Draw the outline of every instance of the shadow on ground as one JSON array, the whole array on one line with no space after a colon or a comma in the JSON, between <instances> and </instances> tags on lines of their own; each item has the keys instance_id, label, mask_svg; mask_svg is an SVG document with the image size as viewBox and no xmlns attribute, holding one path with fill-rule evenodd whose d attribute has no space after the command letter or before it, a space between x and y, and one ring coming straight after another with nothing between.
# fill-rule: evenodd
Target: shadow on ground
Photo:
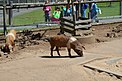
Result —
<instances>
[{"instance_id":1,"label":"shadow on ground","mask_svg":"<svg viewBox=\"0 0 122 81\"><path fill-rule=\"evenodd\" d=\"M40 56L38 57L45 58L76 58L81 56L71 56L73 57L65 56L52 56L54 57L48 56Z\"/></svg>"}]
</instances>

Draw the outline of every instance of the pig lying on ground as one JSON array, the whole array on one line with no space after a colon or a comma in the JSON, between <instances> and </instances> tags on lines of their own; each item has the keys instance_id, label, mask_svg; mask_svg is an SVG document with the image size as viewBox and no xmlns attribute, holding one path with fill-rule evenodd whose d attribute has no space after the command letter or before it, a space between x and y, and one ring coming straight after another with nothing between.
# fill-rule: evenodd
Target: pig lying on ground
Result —
<instances>
[{"instance_id":1,"label":"pig lying on ground","mask_svg":"<svg viewBox=\"0 0 122 81\"><path fill-rule=\"evenodd\" d=\"M57 35L55 36L46 38L49 42L51 46L51 55L53 58L53 50L55 46L56 48L56 50L59 56L60 56L59 49L59 47L67 47L68 52L69 56L70 58L71 56L71 49L73 49L79 56L83 56L83 49L82 48L86 49L84 48L85 47L81 45L79 41L78 43L78 40L76 38L72 37L70 37L62 35Z\"/></svg>"}]
</instances>

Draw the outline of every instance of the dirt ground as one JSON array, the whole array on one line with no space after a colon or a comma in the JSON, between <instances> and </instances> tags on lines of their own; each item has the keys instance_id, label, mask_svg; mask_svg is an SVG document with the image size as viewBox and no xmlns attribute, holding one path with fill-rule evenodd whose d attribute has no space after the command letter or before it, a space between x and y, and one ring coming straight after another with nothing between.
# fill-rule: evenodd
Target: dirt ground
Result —
<instances>
[{"instance_id":1,"label":"dirt ground","mask_svg":"<svg viewBox=\"0 0 122 81\"><path fill-rule=\"evenodd\" d=\"M84 44L86 49L85 51L84 49L84 56L82 57L77 57L77 56L72 50L72 56L73 54L74 58L69 58L67 52L68 51L64 48L59 49L61 53L61 57L60 57L54 52L55 57L50 57L50 47L49 43L41 40L42 35L44 36L48 36L55 35L60 31L59 29L53 30L42 31L34 32L29 32L26 34L20 34L19 32L18 37L16 43L16 51L10 54L3 54L1 51L0 64L0 77L1 75L0 81L50 81L48 80L55 81L104 81L122 81L122 51L120 50L115 50L114 47L118 47L118 49L121 45L115 43L120 42L122 42L122 27L121 23L117 23L119 24L114 24L102 25L94 26L91 28L92 32L95 36L96 42L91 44ZM87 66L87 64L92 67L94 66L94 69L84 67L86 63ZM113 47L113 49L111 44L109 47L109 44L113 43L114 42ZM33 33L33 36L36 35L37 38L33 37L32 36ZM25 38L25 35L29 35L29 36ZM1 44L5 43L1 40ZM113 50L109 50L109 48L112 48ZM35 40L28 41L31 39L33 39ZM120 27L117 30L116 27ZM27 41L25 42L23 44L23 41ZM31 36L31 38L30 39L30 34Z\"/></svg>"}]
</instances>

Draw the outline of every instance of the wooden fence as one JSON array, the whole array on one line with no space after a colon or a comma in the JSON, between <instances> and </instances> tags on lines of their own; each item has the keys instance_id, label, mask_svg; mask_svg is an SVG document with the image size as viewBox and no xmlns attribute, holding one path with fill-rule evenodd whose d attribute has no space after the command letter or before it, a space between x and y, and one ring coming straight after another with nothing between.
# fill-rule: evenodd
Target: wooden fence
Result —
<instances>
[{"instance_id":1,"label":"wooden fence","mask_svg":"<svg viewBox=\"0 0 122 81\"><path fill-rule=\"evenodd\" d=\"M0 4L0 9L4 10L3 11L3 22L4 26L3 24L4 28L4 36L6 33L6 18L5 13L6 15L6 11L8 8L9 14L8 12L9 16L8 19L9 17L9 25L11 25L11 20L12 16L11 18L12 14L12 9L25 8L29 8L42 7L46 5L52 6L67 5L72 5L72 2L68 2L69 1L67 0L67 2L62 2L58 3L59 2L55 3L46 4L42 3L15 3L9 2L9 4L6 4L5 2L2 4ZM93 1L89 0L91 1L79 1L78 3L74 2L73 1L73 5L80 4L89 3L87 4L92 5L90 4L96 2L97 3L112 2L120 2L121 7L120 8L120 15L122 15L122 0L97 0ZM73 17L73 21L70 21L74 23L73 26L75 26L74 30L78 29L78 26L77 28L76 24L80 24L82 23L74 22L75 17L74 19L74 14ZM65 26L64 20L68 21L67 20L66 18L61 18L63 19L62 23L64 23ZM79 22L81 22L80 20Z\"/></svg>"}]
</instances>

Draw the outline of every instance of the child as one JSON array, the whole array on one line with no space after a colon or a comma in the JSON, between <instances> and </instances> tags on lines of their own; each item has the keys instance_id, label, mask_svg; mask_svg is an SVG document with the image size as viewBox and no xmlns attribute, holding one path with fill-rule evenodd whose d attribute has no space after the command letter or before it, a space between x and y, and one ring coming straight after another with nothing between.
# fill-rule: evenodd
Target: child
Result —
<instances>
[{"instance_id":1,"label":"child","mask_svg":"<svg viewBox=\"0 0 122 81\"><path fill-rule=\"evenodd\" d=\"M51 20L53 21L51 22L55 22L59 23L60 22L60 18L61 12L59 7L56 7L54 13L53 11L53 16Z\"/></svg>"},{"instance_id":2,"label":"child","mask_svg":"<svg viewBox=\"0 0 122 81\"><path fill-rule=\"evenodd\" d=\"M51 7L49 6L45 6L44 5L43 10L45 14L45 22L50 22L50 15ZM48 1L45 1L45 4L48 4Z\"/></svg>"}]
</instances>

